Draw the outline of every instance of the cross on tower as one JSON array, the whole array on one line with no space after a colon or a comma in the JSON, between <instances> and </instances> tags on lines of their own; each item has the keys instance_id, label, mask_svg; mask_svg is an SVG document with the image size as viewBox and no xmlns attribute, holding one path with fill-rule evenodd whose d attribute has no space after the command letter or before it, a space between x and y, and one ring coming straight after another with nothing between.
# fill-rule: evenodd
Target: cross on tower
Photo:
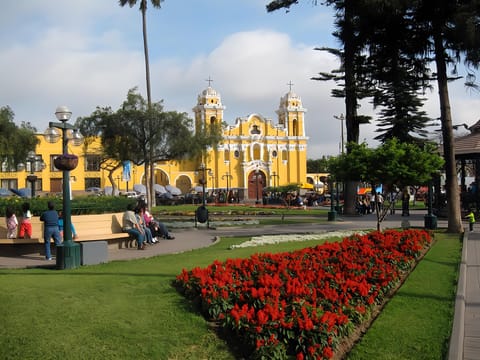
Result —
<instances>
[{"instance_id":1,"label":"cross on tower","mask_svg":"<svg viewBox=\"0 0 480 360\"><path fill-rule=\"evenodd\" d=\"M204 81L207 81L208 83L209 88L210 86L213 81L213 79L211 79L210 75L209 78Z\"/></svg>"},{"instance_id":2,"label":"cross on tower","mask_svg":"<svg viewBox=\"0 0 480 360\"><path fill-rule=\"evenodd\" d=\"M286 84L289 86L289 91L291 91L292 90L292 86L295 85L291 82L293 81L288 81L290 82Z\"/></svg>"}]
</instances>

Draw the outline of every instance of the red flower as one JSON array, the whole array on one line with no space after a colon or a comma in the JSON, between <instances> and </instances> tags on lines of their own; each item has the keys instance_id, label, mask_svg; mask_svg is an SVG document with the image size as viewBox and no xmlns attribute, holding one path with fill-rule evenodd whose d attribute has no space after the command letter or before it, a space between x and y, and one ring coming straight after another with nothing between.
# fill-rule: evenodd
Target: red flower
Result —
<instances>
[{"instance_id":1,"label":"red flower","mask_svg":"<svg viewBox=\"0 0 480 360\"><path fill-rule=\"evenodd\" d=\"M417 230L399 231L390 230L383 232L375 232L362 236L356 235L339 242L325 244L288 253L254 255L247 259L229 259L224 262L216 261L206 268L195 268L190 271L183 270L176 278L176 284L184 289L185 295L202 299L202 304L207 313L223 326L232 328L245 342L249 343L264 355L279 342L286 349L297 349L296 358L303 359L331 358L339 336L346 333L347 325L351 320L355 325L367 313L372 304L381 302L384 296L398 283L401 273L409 269L423 247L427 246L431 240L428 232Z\"/></svg>"}]
</instances>

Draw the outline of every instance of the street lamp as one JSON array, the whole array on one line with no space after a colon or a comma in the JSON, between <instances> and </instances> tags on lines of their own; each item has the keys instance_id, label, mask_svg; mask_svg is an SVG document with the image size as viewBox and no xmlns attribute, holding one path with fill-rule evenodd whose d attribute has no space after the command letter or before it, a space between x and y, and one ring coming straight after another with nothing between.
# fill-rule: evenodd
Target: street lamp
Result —
<instances>
[{"instance_id":1,"label":"street lamp","mask_svg":"<svg viewBox=\"0 0 480 360\"><path fill-rule=\"evenodd\" d=\"M37 177L34 173L34 168L36 159L37 159L36 155L34 151L29 151L28 153L27 160L30 164L30 173L27 177L27 181L30 182L31 186L31 198L35 198L35 182L36 184Z\"/></svg>"},{"instance_id":2,"label":"street lamp","mask_svg":"<svg viewBox=\"0 0 480 360\"><path fill-rule=\"evenodd\" d=\"M34 151L29 151L26 158L26 162L29 166L30 169L27 168L24 163L19 163L17 166L17 171L30 171L26 178L26 187L28 182L31 184L31 198L35 197L35 184L38 178L34 173L34 172L43 170L45 168L45 164L42 160L41 156L37 156Z\"/></svg>"},{"instance_id":3,"label":"street lamp","mask_svg":"<svg viewBox=\"0 0 480 360\"><path fill-rule=\"evenodd\" d=\"M198 172L200 172L202 173L202 177L199 181L199 182L202 186L202 205L205 205L206 203L205 188L206 188L207 180L206 173L207 171L211 172L211 169L207 168L206 167L204 163L201 163L199 168L197 169L197 174L199 174Z\"/></svg>"},{"instance_id":4,"label":"street lamp","mask_svg":"<svg viewBox=\"0 0 480 360\"><path fill-rule=\"evenodd\" d=\"M80 245L72 241L70 183L70 170L75 169L78 163L78 157L74 155L68 154L68 141L73 140L74 145L80 145L83 141L83 137L74 126L67 123L71 116L72 112L65 106L60 106L56 108L55 116L61 122L50 122L49 127L44 134L46 141L50 143L56 143L62 136L62 155L56 158L54 162L56 168L63 171L63 182L62 186L63 194L63 207L64 237L63 244L57 247L57 252L56 265L58 269L68 269L80 266ZM61 129L61 136L59 133L56 129Z\"/></svg>"},{"instance_id":5,"label":"street lamp","mask_svg":"<svg viewBox=\"0 0 480 360\"><path fill-rule=\"evenodd\" d=\"M215 192L215 189L214 174L212 170L209 170L208 173L209 176L211 181L212 187L212 194L216 193Z\"/></svg>"},{"instance_id":6,"label":"street lamp","mask_svg":"<svg viewBox=\"0 0 480 360\"><path fill-rule=\"evenodd\" d=\"M273 177L273 184L274 194L276 194L277 182L277 178L278 180L279 175L274 171L271 176L272 179Z\"/></svg>"},{"instance_id":7,"label":"street lamp","mask_svg":"<svg viewBox=\"0 0 480 360\"><path fill-rule=\"evenodd\" d=\"M333 180L330 176L328 179L330 195L330 210L328 213L328 221L336 221L337 217L337 212L335 211L333 195Z\"/></svg>"},{"instance_id":8,"label":"street lamp","mask_svg":"<svg viewBox=\"0 0 480 360\"><path fill-rule=\"evenodd\" d=\"M429 180L428 184L427 205L427 213L424 217L424 228L429 229L433 230L437 228L437 218L433 213L433 191L432 180Z\"/></svg>"},{"instance_id":9,"label":"street lamp","mask_svg":"<svg viewBox=\"0 0 480 360\"><path fill-rule=\"evenodd\" d=\"M226 194L225 198L227 204L229 199L228 199L230 184L230 180L234 178L233 177L229 172L227 172L223 175L222 176L222 180L226 178L227 185L226 190Z\"/></svg>"},{"instance_id":10,"label":"street lamp","mask_svg":"<svg viewBox=\"0 0 480 360\"><path fill-rule=\"evenodd\" d=\"M341 154L344 154L344 137L343 122L345 119L343 113L339 115L341 116L334 116L335 119L340 120L341 126Z\"/></svg>"},{"instance_id":11,"label":"street lamp","mask_svg":"<svg viewBox=\"0 0 480 360\"><path fill-rule=\"evenodd\" d=\"M119 192L120 190L120 180L122 179L121 176L118 175L115 179L117 180L117 188Z\"/></svg>"}]
</instances>

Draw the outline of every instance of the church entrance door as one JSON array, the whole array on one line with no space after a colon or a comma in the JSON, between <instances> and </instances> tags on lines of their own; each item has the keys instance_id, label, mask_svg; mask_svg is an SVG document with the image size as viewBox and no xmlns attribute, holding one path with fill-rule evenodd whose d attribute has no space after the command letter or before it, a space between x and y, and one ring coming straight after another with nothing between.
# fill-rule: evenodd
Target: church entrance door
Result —
<instances>
[{"instance_id":1,"label":"church entrance door","mask_svg":"<svg viewBox=\"0 0 480 360\"><path fill-rule=\"evenodd\" d=\"M255 199L255 200L260 202L262 201L262 197L263 189L266 183L265 180L265 175L262 171L258 170L259 171L255 170L250 173L248 177L248 199Z\"/></svg>"}]
</instances>

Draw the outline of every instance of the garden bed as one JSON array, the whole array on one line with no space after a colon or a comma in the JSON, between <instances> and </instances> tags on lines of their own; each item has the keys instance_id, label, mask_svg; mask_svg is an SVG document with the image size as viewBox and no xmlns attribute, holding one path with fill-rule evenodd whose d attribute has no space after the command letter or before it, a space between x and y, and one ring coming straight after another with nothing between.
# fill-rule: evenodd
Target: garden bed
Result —
<instances>
[{"instance_id":1,"label":"garden bed","mask_svg":"<svg viewBox=\"0 0 480 360\"><path fill-rule=\"evenodd\" d=\"M422 230L410 230L400 231L391 230L381 233L376 231L366 235L355 235L335 243L329 243L293 252L277 254L258 254L246 259L230 259L224 262L215 262L208 267L185 270L177 277L175 284L186 296L198 302L206 317L215 321L222 330L234 334L248 358L274 357L280 359L294 356L298 359L337 358L343 357L398 287L431 243L430 233Z\"/></svg>"}]
</instances>

